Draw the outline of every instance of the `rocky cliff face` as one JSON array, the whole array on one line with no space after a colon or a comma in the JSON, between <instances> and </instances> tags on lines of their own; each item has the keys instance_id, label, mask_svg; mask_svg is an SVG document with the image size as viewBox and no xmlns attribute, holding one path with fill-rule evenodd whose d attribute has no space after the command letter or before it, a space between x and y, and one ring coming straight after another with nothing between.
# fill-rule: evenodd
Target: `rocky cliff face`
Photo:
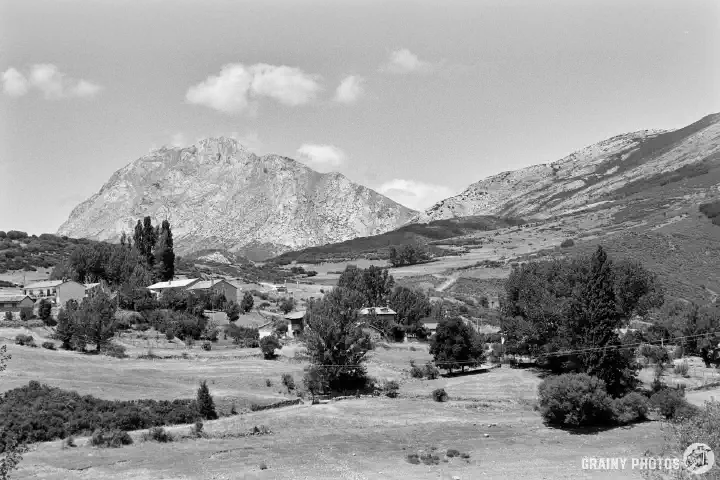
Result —
<instances>
[{"instance_id":1,"label":"rocky cliff face","mask_svg":"<svg viewBox=\"0 0 720 480\"><path fill-rule=\"evenodd\" d=\"M566 213L617 197L633 190L642 189L645 182L650 187L676 177L691 176L709 166L715 166L720 160L720 114L708 116L690 126L674 131L646 130L616 136L585 148L553 163L538 165L489 177L471 185L459 195L441 201L415 217L412 221L422 222L473 215L514 215L524 217L545 218Z\"/></svg>"},{"instance_id":2,"label":"rocky cliff face","mask_svg":"<svg viewBox=\"0 0 720 480\"><path fill-rule=\"evenodd\" d=\"M203 140L187 148L162 148L149 153L116 172L96 195L78 205L57 232L62 235L112 241L118 240L122 231L132 232L137 219L149 215L157 222L167 218L172 224L177 250L181 253L212 248L221 248L259 259L290 250L383 233L398 227L417 213L368 188L354 183L339 173L321 174L291 159L274 155L256 156L234 140L220 137Z\"/></svg>"}]
</instances>

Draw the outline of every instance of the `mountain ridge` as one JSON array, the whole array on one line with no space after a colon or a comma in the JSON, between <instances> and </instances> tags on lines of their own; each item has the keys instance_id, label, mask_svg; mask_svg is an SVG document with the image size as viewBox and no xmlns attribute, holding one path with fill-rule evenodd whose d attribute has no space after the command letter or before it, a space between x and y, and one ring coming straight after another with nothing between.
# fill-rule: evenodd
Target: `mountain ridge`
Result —
<instances>
[{"instance_id":1,"label":"mountain ridge","mask_svg":"<svg viewBox=\"0 0 720 480\"><path fill-rule=\"evenodd\" d=\"M185 253L201 249L222 248L259 259L293 249L341 241L356 237L383 233L403 224L417 212L403 206L367 187L353 183L339 172L320 173L290 158L272 154L257 156L233 139L218 137L201 140L187 147L163 147L153 150L116 171L98 192L74 208L68 219L58 230L59 235L114 241L119 238L122 231L131 232L138 218L148 215L156 221L167 219L172 223L178 252Z\"/></svg>"},{"instance_id":2,"label":"mountain ridge","mask_svg":"<svg viewBox=\"0 0 720 480\"><path fill-rule=\"evenodd\" d=\"M541 219L570 212L598 201L606 201L629 184L704 162L720 153L720 148L714 141L720 138L720 114L710 114L688 126L674 130L643 130L617 135L580 149L554 162L535 165L490 176L475 182L459 194L440 201L411 219L410 222L426 223L430 221L475 215L507 215Z\"/></svg>"}]
</instances>

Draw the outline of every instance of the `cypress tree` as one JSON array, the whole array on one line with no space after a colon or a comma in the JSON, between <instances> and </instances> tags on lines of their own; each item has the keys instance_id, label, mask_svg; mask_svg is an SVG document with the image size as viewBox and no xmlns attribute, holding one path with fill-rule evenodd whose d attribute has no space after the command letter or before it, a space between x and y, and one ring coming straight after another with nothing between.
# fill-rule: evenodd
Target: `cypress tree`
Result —
<instances>
[{"instance_id":1,"label":"cypress tree","mask_svg":"<svg viewBox=\"0 0 720 480\"><path fill-rule=\"evenodd\" d=\"M197 392L197 400L198 412L203 419L212 420L218 418L212 397L210 394L206 381L202 381Z\"/></svg>"},{"instance_id":2,"label":"cypress tree","mask_svg":"<svg viewBox=\"0 0 720 480\"><path fill-rule=\"evenodd\" d=\"M152 267L154 263L153 251L157 242L157 231L152 224L152 220L150 216L146 216L143 220L142 233L142 239L143 245L142 250L148 266Z\"/></svg>"},{"instance_id":3,"label":"cypress tree","mask_svg":"<svg viewBox=\"0 0 720 480\"><path fill-rule=\"evenodd\" d=\"M144 249L145 244L143 237L143 225L141 220L139 219L136 225L134 230L133 241L135 247L142 256L144 257L146 253Z\"/></svg>"},{"instance_id":4,"label":"cypress tree","mask_svg":"<svg viewBox=\"0 0 720 480\"><path fill-rule=\"evenodd\" d=\"M168 220L163 220L159 233L159 237L154 252L157 277L162 281L166 281L171 280L174 276L175 255L173 249L173 241L171 228Z\"/></svg>"}]
</instances>

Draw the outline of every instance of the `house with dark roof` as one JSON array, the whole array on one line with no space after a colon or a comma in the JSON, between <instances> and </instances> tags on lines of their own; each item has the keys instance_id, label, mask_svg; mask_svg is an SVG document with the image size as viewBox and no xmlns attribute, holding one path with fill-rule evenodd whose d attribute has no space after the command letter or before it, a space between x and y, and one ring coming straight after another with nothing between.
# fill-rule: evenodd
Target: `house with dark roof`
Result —
<instances>
[{"instance_id":1,"label":"house with dark roof","mask_svg":"<svg viewBox=\"0 0 720 480\"><path fill-rule=\"evenodd\" d=\"M192 292L222 293L228 301L238 302L238 288L227 281L223 279L215 280L202 280L189 285L186 289L187 291Z\"/></svg>"},{"instance_id":2,"label":"house with dark roof","mask_svg":"<svg viewBox=\"0 0 720 480\"><path fill-rule=\"evenodd\" d=\"M0 311L4 312L8 311L13 312L19 312L23 308L31 308L34 306L34 302L32 298L26 295L16 294L0 294Z\"/></svg>"}]
</instances>

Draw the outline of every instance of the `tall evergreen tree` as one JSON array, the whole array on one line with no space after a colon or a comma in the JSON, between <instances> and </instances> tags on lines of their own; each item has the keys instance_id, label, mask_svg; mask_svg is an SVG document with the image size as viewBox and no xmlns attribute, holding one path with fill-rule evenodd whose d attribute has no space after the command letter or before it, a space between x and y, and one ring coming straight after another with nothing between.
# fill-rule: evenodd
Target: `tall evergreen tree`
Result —
<instances>
[{"instance_id":1,"label":"tall evergreen tree","mask_svg":"<svg viewBox=\"0 0 720 480\"><path fill-rule=\"evenodd\" d=\"M142 238L143 244L142 251L145 257L148 267L152 267L154 264L154 258L153 253L157 240L157 230L152 224L152 220L150 216L146 216L143 220Z\"/></svg>"},{"instance_id":2,"label":"tall evergreen tree","mask_svg":"<svg viewBox=\"0 0 720 480\"><path fill-rule=\"evenodd\" d=\"M579 359L584 371L605 381L609 393L619 395L633 387L635 374L630 353L619 348L621 344L616 330L621 326L622 314L615 297L612 263L600 245L592 257L591 267L586 281L574 293L570 309L572 335L578 340L577 344L587 351L580 355Z\"/></svg>"},{"instance_id":3,"label":"tall evergreen tree","mask_svg":"<svg viewBox=\"0 0 720 480\"><path fill-rule=\"evenodd\" d=\"M146 254L145 247L145 243L143 237L143 222L139 219L136 224L134 231L133 240L134 245L138 252L144 257Z\"/></svg>"},{"instance_id":4,"label":"tall evergreen tree","mask_svg":"<svg viewBox=\"0 0 720 480\"><path fill-rule=\"evenodd\" d=\"M197 392L197 405L200 416L204 419L213 420L218 418L212 397L210 394L206 381L202 381Z\"/></svg>"}]
</instances>

